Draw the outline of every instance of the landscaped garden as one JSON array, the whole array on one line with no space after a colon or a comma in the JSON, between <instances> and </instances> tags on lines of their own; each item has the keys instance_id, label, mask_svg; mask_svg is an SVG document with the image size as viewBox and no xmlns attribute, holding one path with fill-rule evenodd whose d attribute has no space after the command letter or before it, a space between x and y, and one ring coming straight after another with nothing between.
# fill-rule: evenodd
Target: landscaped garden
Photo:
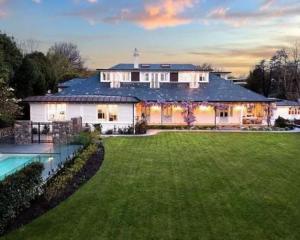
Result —
<instances>
[{"instance_id":1,"label":"landscaped garden","mask_svg":"<svg viewBox=\"0 0 300 240\"><path fill-rule=\"evenodd\" d=\"M7 240L14 239L49 239L53 240L62 239L177 239L244 239L300 239L300 134L248 133L185 133L165 133L149 137L132 137L108 138L104 140L105 148L105 160L101 168L93 178L80 188L77 192L54 209L22 228L2 238Z\"/></svg>"}]
</instances>

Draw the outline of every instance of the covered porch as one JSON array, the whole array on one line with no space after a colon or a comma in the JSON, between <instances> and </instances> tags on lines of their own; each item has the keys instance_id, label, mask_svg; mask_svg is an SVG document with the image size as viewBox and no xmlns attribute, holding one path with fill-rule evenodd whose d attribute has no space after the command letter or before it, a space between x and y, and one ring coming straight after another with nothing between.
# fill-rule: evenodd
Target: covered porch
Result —
<instances>
[{"instance_id":1,"label":"covered porch","mask_svg":"<svg viewBox=\"0 0 300 240\"><path fill-rule=\"evenodd\" d=\"M136 117L137 121L144 119L146 120L148 125L153 126L157 125L176 126L184 126L188 125L195 126L235 126L268 125L268 119L270 119L271 113L271 106L267 103L244 103L240 102L220 103L196 102L143 102L136 104Z\"/></svg>"}]
</instances>

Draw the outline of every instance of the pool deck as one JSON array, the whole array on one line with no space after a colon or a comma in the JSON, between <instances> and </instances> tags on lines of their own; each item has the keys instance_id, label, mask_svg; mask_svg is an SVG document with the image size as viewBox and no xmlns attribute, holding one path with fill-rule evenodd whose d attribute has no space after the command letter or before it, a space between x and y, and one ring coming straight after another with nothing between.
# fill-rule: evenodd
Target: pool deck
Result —
<instances>
[{"instance_id":1,"label":"pool deck","mask_svg":"<svg viewBox=\"0 0 300 240\"><path fill-rule=\"evenodd\" d=\"M25 145L7 144L0 144L0 153L16 153L14 154L21 153L25 153L23 154L30 153L46 153L53 152L54 147L52 143L47 143L43 144L35 144Z\"/></svg>"}]
</instances>

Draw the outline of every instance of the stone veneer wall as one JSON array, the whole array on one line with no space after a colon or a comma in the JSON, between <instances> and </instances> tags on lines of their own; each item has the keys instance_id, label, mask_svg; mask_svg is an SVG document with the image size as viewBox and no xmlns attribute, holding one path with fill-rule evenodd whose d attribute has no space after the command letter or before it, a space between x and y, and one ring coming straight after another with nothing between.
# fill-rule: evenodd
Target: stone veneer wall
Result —
<instances>
[{"instance_id":1,"label":"stone veneer wall","mask_svg":"<svg viewBox=\"0 0 300 240\"><path fill-rule=\"evenodd\" d=\"M16 121L14 127L14 131L15 143L18 144L31 144L32 142L32 136L31 129L32 129L31 125L31 121L27 121L26 120L22 121Z\"/></svg>"},{"instance_id":2,"label":"stone veneer wall","mask_svg":"<svg viewBox=\"0 0 300 240\"><path fill-rule=\"evenodd\" d=\"M53 143L56 144L65 144L69 143L71 137L73 133L73 122L71 121L54 121L52 124L53 131L52 129L53 135Z\"/></svg>"},{"instance_id":3,"label":"stone veneer wall","mask_svg":"<svg viewBox=\"0 0 300 240\"><path fill-rule=\"evenodd\" d=\"M76 134L82 131L82 117L76 117L78 118L73 118L71 119L73 126L73 134Z\"/></svg>"}]
</instances>

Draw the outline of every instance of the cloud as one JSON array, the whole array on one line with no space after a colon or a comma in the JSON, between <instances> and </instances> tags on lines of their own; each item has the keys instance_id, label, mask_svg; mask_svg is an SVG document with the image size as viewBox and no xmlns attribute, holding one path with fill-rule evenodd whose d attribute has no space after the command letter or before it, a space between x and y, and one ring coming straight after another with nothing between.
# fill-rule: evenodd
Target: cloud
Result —
<instances>
[{"instance_id":1,"label":"cloud","mask_svg":"<svg viewBox=\"0 0 300 240\"><path fill-rule=\"evenodd\" d=\"M39 4L43 1L41 0L32 0L32 2Z\"/></svg>"},{"instance_id":2,"label":"cloud","mask_svg":"<svg viewBox=\"0 0 300 240\"><path fill-rule=\"evenodd\" d=\"M263 4L260 6L259 10L262 11L268 10L271 6L275 4L276 0L264 0Z\"/></svg>"},{"instance_id":3,"label":"cloud","mask_svg":"<svg viewBox=\"0 0 300 240\"><path fill-rule=\"evenodd\" d=\"M7 17L8 15L7 4L7 0L0 0L0 19L3 19Z\"/></svg>"},{"instance_id":4,"label":"cloud","mask_svg":"<svg viewBox=\"0 0 300 240\"><path fill-rule=\"evenodd\" d=\"M192 19L180 15L188 8L191 8L197 2L193 0L183 0L179 1L173 0L162 0L158 2L146 5L143 12L138 14L134 14L127 19L137 23L141 26L147 29L154 29L164 27L171 27L184 24L191 23Z\"/></svg>"},{"instance_id":5,"label":"cloud","mask_svg":"<svg viewBox=\"0 0 300 240\"><path fill-rule=\"evenodd\" d=\"M229 8L220 7L213 9L208 13L207 18L210 21L221 21L235 27L240 27L247 24L260 24L267 23L275 19L295 17L299 16L300 8L300 3L296 3L287 5L281 5L275 6L275 0L265 0L258 10L249 12L245 12L233 11Z\"/></svg>"},{"instance_id":6,"label":"cloud","mask_svg":"<svg viewBox=\"0 0 300 240\"><path fill-rule=\"evenodd\" d=\"M87 2L92 3L97 3L99 1L97 0L87 0Z\"/></svg>"},{"instance_id":7,"label":"cloud","mask_svg":"<svg viewBox=\"0 0 300 240\"><path fill-rule=\"evenodd\" d=\"M149 3L145 1L142 8L124 8L118 9L116 13L114 9L106 9L103 5L91 8L80 9L79 11L65 13L64 15L71 16L78 16L83 18L93 25L102 22L115 24L121 22L131 22L136 24L144 28L149 30L166 27L173 27L179 25L191 23L192 19L183 15L186 11L194 6L199 0L156 0ZM89 0L87 1L95 3L97 0Z\"/></svg>"}]
</instances>

